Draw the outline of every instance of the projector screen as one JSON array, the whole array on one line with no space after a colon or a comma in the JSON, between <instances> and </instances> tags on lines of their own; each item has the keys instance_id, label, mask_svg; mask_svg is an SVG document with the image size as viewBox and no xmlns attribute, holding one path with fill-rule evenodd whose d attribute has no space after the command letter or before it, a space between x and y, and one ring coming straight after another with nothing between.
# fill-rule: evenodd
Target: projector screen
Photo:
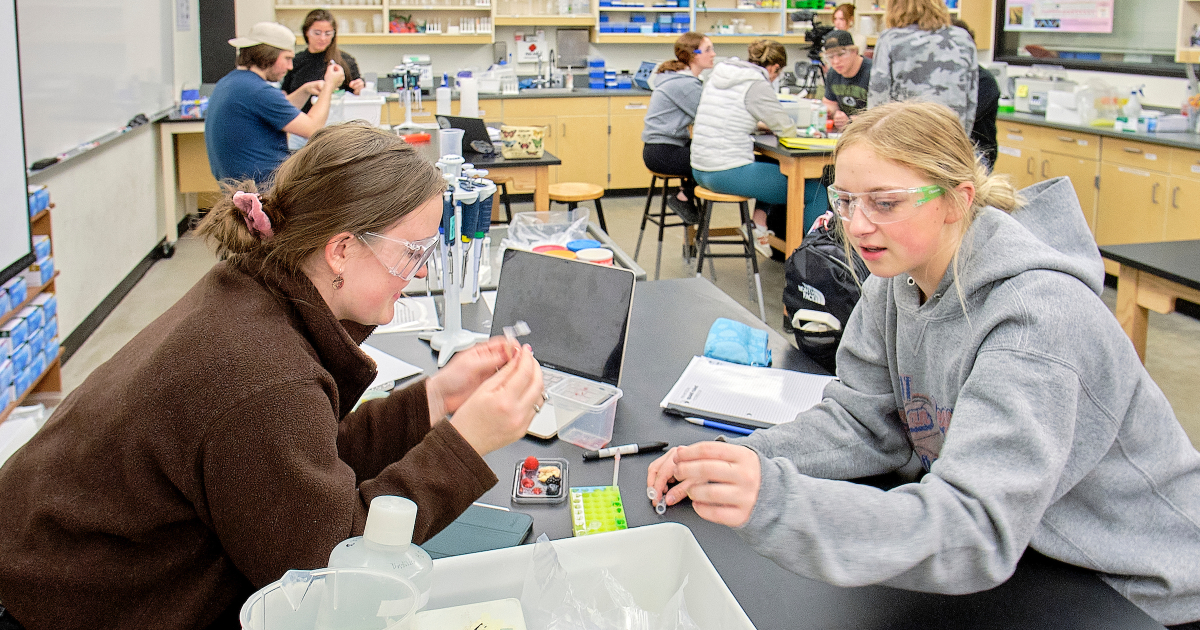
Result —
<instances>
[{"instance_id":1,"label":"projector screen","mask_svg":"<svg viewBox=\"0 0 1200 630\"><path fill-rule=\"evenodd\" d=\"M33 262L28 209L25 151L24 147L15 5L14 0L0 1L0 89L0 282L5 282Z\"/></svg>"}]
</instances>

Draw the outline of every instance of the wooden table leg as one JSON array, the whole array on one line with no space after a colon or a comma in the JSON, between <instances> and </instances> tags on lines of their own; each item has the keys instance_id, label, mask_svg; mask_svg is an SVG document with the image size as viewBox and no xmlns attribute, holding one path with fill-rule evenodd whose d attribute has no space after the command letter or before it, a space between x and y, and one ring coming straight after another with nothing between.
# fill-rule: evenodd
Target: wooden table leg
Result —
<instances>
[{"instance_id":1,"label":"wooden table leg","mask_svg":"<svg viewBox=\"0 0 1200 630\"><path fill-rule=\"evenodd\" d=\"M534 197L535 211L542 212L549 211L550 207L550 203L548 190L549 184L549 166L539 166L535 168L535 186Z\"/></svg>"},{"instance_id":2,"label":"wooden table leg","mask_svg":"<svg viewBox=\"0 0 1200 630\"><path fill-rule=\"evenodd\" d=\"M1130 338L1140 359L1144 364L1145 358L1148 323L1148 309L1138 304L1137 296L1140 272L1136 269L1122 264L1119 269L1117 302L1115 314L1122 328Z\"/></svg>"},{"instance_id":3,"label":"wooden table leg","mask_svg":"<svg viewBox=\"0 0 1200 630\"><path fill-rule=\"evenodd\" d=\"M801 245L805 232L804 220L805 200L805 180L802 165L803 158L792 158L780 160L780 172L788 178L786 234L786 249L783 254L788 257Z\"/></svg>"},{"instance_id":4,"label":"wooden table leg","mask_svg":"<svg viewBox=\"0 0 1200 630\"><path fill-rule=\"evenodd\" d=\"M174 243L178 240L177 221L177 213L179 192L176 177L176 163L174 141L174 135L170 130L168 125L159 123L161 163L162 197L166 247L167 252L174 247Z\"/></svg>"}]
</instances>

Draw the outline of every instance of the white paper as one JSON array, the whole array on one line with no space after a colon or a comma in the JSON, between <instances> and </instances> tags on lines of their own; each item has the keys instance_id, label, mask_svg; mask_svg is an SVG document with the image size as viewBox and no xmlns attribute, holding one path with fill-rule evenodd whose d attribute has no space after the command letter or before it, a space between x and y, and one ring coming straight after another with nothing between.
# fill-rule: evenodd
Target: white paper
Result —
<instances>
[{"instance_id":1,"label":"white paper","mask_svg":"<svg viewBox=\"0 0 1200 630\"><path fill-rule=\"evenodd\" d=\"M663 409L670 409L687 414L753 426L766 427L792 421L797 414L819 403L826 385L837 377L811 374L773 368L747 366L698 356L694 357L660 405Z\"/></svg>"},{"instance_id":2,"label":"white paper","mask_svg":"<svg viewBox=\"0 0 1200 630\"><path fill-rule=\"evenodd\" d=\"M365 343L360 346L363 351L376 362L378 371L377 376L368 389L381 388L388 389L393 382L423 373L423 369L396 358Z\"/></svg>"}]
</instances>

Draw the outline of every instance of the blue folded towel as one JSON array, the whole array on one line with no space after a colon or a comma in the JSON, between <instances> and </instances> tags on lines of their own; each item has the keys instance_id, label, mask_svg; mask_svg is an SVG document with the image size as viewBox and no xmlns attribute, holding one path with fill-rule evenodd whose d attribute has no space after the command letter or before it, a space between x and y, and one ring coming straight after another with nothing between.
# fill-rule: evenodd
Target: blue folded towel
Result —
<instances>
[{"instance_id":1,"label":"blue folded towel","mask_svg":"<svg viewBox=\"0 0 1200 630\"><path fill-rule=\"evenodd\" d=\"M711 327L705 344L704 357L753 366L769 367L771 363L771 352L768 346L768 336L766 332L726 318L718 318Z\"/></svg>"}]
</instances>

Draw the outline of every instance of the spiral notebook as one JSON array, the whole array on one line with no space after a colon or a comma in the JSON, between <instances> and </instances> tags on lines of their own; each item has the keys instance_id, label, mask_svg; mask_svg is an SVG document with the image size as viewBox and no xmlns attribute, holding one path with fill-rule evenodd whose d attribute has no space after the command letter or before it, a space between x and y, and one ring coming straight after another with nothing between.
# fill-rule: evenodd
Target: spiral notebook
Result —
<instances>
[{"instance_id":1,"label":"spiral notebook","mask_svg":"<svg viewBox=\"0 0 1200 630\"><path fill-rule=\"evenodd\" d=\"M818 404L822 399L824 389L835 377L774 368L748 366L695 356L659 405L669 413L713 419L754 428L765 428L794 420L797 414Z\"/></svg>"}]
</instances>

